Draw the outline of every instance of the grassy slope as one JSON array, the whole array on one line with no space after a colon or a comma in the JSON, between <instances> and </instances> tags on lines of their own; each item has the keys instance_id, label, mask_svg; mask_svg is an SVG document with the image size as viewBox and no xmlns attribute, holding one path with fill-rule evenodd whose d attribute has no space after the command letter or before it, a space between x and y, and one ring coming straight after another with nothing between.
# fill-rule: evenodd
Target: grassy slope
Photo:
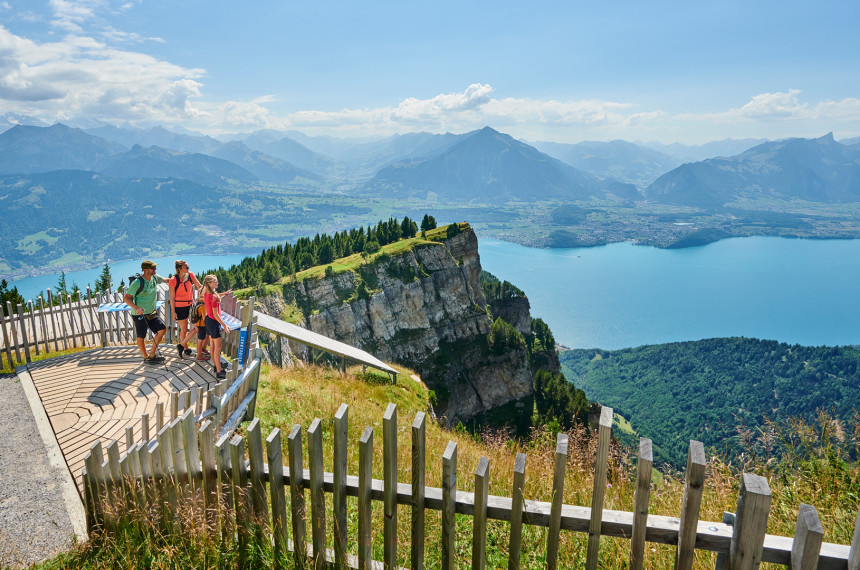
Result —
<instances>
[{"instance_id":1,"label":"grassy slope","mask_svg":"<svg viewBox=\"0 0 860 570\"><path fill-rule=\"evenodd\" d=\"M410 427L416 412L426 410L429 392L403 369L396 387L380 376L360 374L360 368L350 369L345 377L329 368L302 367L287 370L264 368L257 407L265 438L275 426L282 431L282 443L294 424L302 425L304 432L316 416L322 420L325 453L324 470L332 472L332 417L342 402L349 404L349 473L357 474L358 440L366 425L374 428L374 478L382 479L382 415L389 402L398 404L398 480L410 481ZM849 466L826 452L821 460L812 455L778 466L764 457L748 456L744 469L768 476L774 496L768 533L792 536L800 502L817 505L828 542L849 544L860 498L860 474L856 466ZM427 485L441 486L441 454L450 439L458 443L458 491L473 491L473 473L481 455L490 458L490 495L509 495L513 465L517 451L527 453L526 498L550 502L555 436L546 432L536 432L530 442L516 442L487 436L482 442L465 433L446 431L430 420L427 424ZM218 540L205 540L187 528L181 535L165 536L157 530L144 535L132 532L112 541L87 543L46 563L43 568L111 568L121 559L124 565L169 568L201 565L228 566L235 562L235 547L221 545ZM566 504L590 506L595 438L586 429L572 430L564 497ZM709 459L700 519L718 522L724 510L735 511L740 473L715 458ZM605 508L631 511L634 492L634 460L613 446ZM673 516L680 513L684 487L682 474L669 473L653 488L650 513ZM546 531L526 526L523 542L523 568L545 568ZM508 535L507 523L489 522L488 568L506 567ZM587 535L563 531L560 556L562 567L579 567L584 561ZM628 557L629 541L604 537L601 541L601 567L618 568ZM457 567L468 567L471 555L471 516L457 515ZM440 516L438 511L427 511L427 567L439 566ZM672 568L674 546L648 544L645 568ZM398 509L400 565L408 565L410 508L402 506ZM382 503L375 503L373 519L373 555L382 560ZM348 533L351 551L355 553L356 499L349 498ZM794 431L820 451L822 442L816 439L816 426L797 425ZM714 554L698 552L694 568L714 567ZM266 543L261 545L260 566L267 566L271 559ZM327 495L329 535L331 527L331 495Z\"/></svg>"}]
</instances>

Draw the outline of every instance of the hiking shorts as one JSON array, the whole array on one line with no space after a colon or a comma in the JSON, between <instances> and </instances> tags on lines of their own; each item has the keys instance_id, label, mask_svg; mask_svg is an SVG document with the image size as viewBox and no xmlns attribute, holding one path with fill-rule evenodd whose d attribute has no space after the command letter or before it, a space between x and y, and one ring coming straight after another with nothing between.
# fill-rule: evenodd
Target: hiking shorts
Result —
<instances>
[{"instance_id":1,"label":"hiking shorts","mask_svg":"<svg viewBox=\"0 0 860 570\"><path fill-rule=\"evenodd\" d=\"M190 310L190 305L183 307L174 307L175 312L177 321L187 320L189 316Z\"/></svg>"},{"instance_id":2,"label":"hiking shorts","mask_svg":"<svg viewBox=\"0 0 860 570\"><path fill-rule=\"evenodd\" d=\"M150 330L155 334L167 328L157 313L152 313L145 315L134 315L133 318L136 330L137 338L146 338L148 330Z\"/></svg>"},{"instance_id":3,"label":"hiking shorts","mask_svg":"<svg viewBox=\"0 0 860 570\"><path fill-rule=\"evenodd\" d=\"M217 339L221 337L221 326L219 322L212 318L207 315L205 318L205 326L207 334L213 339Z\"/></svg>"},{"instance_id":4,"label":"hiking shorts","mask_svg":"<svg viewBox=\"0 0 860 570\"><path fill-rule=\"evenodd\" d=\"M197 328L197 336L198 340L204 340L207 336L207 331L205 325L203 326L198 325Z\"/></svg>"}]
</instances>

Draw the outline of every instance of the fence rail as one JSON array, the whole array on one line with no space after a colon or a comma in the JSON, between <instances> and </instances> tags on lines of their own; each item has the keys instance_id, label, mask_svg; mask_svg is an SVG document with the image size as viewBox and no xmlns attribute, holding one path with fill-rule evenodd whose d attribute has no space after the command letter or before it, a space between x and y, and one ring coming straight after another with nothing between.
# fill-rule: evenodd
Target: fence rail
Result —
<instances>
[{"instance_id":1,"label":"fence rail","mask_svg":"<svg viewBox=\"0 0 860 570\"><path fill-rule=\"evenodd\" d=\"M99 305L110 303L123 303L123 292L93 293L88 287L86 292L78 291L76 295L53 295L49 288L45 300L41 297L15 306L8 302L5 307L0 306L0 338L3 344L2 352L10 366L29 363L34 356L82 347L93 347L136 343L136 335L133 323L128 311L98 312ZM243 329L256 322L253 312L254 297L245 302L240 301L230 294L222 299L222 310L241 321ZM158 299L166 302L158 311L167 325L168 335L165 342L176 342L177 327L172 318L166 285L159 289ZM238 358L243 336L241 331L233 331L223 337L223 353L234 360ZM252 325L250 338L245 338L245 347L256 346L257 332Z\"/></svg>"},{"instance_id":2,"label":"fence rail","mask_svg":"<svg viewBox=\"0 0 860 570\"><path fill-rule=\"evenodd\" d=\"M217 515L223 538L238 541L240 566L248 555L247 542L252 533L266 531L272 538L277 559L289 551L301 567L309 558L317 569L330 561L341 567L371 568L372 501L383 502L384 566L391 568L398 564L397 505L411 506L411 568L424 568L424 513L426 509L442 511L441 551L442 569L453 568L456 541L455 512L473 517L472 568L485 567L487 519L510 521L509 568L518 568L523 524L549 528L545 559L549 569L570 564L558 559L558 535L562 530L589 534L586 568L596 568L601 535L631 539L630 568L641 568L646 542L677 545L676 568L691 568L695 549L719 552L718 567L736 570L757 568L760 562L772 562L797 568L860 569L860 512L851 547L821 542L823 531L814 506L801 505L794 538L765 535L771 497L767 479L744 472L733 525L699 520L703 477L701 443L691 442L682 512L678 518L648 514L651 441L641 440L634 513L604 510L602 492L609 457L601 451L609 444L612 409L602 408L592 505L588 507L562 504L567 454L567 435L559 434L556 447L552 503L532 501L523 496L527 456L516 455L511 498L487 495L488 460L482 457L475 471L475 493L458 492L457 444L450 441L443 455L442 488L425 486L425 413L418 413L412 424L412 482L397 482L397 407L390 403L382 419L383 480L371 478L375 429L366 427L358 443L358 474L347 474L347 443L348 407L342 404L330 423L334 432L333 473L323 472L322 423L318 418L306 429L308 469L303 465L303 428L295 424L287 438L288 465L283 465L281 431L275 428L265 440L265 452L258 418L252 421L244 437L227 434L217 439L212 423L207 420L198 428L190 410L160 430L155 441L132 444L121 457L116 442L107 445L107 460L100 441L92 445L84 473L88 527L109 530L117 523L106 516L104 501L114 489L161 512L174 512L177 504L199 505L201 517ZM346 530L348 496L357 497L356 555L350 555ZM325 493L332 494L333 524L326 521ZM329 523L333 525L333 550L325 550ZM310 511L311 543L307 544L306 511ZM291 529L286 528L289 508Z\"/></svg>"}]
</instances>

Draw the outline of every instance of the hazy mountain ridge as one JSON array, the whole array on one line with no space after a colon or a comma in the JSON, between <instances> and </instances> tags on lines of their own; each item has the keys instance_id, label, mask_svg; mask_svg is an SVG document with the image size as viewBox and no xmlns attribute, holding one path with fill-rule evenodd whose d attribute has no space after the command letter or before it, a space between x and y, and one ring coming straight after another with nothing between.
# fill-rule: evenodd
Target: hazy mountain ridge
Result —
<instances>
[{"instance_id":1,"label":"hazy mountain ridge","mask_svg":"<svg viewBox=\"0 0 860 570\"><path fill-rule=\"evenodd\" d=\"M45 172L55 170L73 169L78 170L93 170L98 162L108 157L127 151L127 147L58 123L50 127L16 126L0 134L0 174Z\"/></svg>"},{"instance_id":2,"label":"hazy mountain ridge","mask_svg":"<svg viewBox=\"0 0 860 570\"><path fill-rule=\"evenodd\" d=\"M799 199L815 202L860 202L860 147L845 145L836 142L831 133L816 139L789 139L761 144L738 155L726 158L713 158L700 162L683 165L660 177L644 191L646 197L657 202L707 208L714 208L741 198L773 198L785 200Z\"/></svg>"},{"instance_id":3,"label":"hazy mountain ridge","mask_svg":"<svg viewBox=\"0 0 860 570\"><path fill-rule=\"evenodd\" d=\"M403 161L384 168L364 186L367 193L403 197L431 198L469 202L482 202L502 200L544 200L548 199L569 200L584 199L602 195L608 186L590 174L582 172L527 145L493 129L486 127L466 135L440 153L425 160ZM626 189L630 195L635 194L635 187Z\"/></svg>"},{"instance_id":4,"label":"hazy mountain ridge","mask_svg":"<svg viewBox=\"0 0 860 570\"><path fill-rule=\"evenodd\" d=\"M245 169L231 162L205 154L174 151L154 146L146 148L136 145L126 153L105 158L97 165L96 170L105 175L120 178L182 178L205 185L215 187L222 186L230 179L245 183L257 182L257 177Z\"/></svg>"},{"instance_id":5,"label":"hazy mountain ridge","mask_svg":"<svg viewBox=\"0 0 860 570\"><path fill-rule=\"evenodd\" d=\"M572 144L545 142L537 142L532 145L537 149L574 167L602 178L613 178L621 182L633 184L640 188L646 187L661 175L680 165L681 161L664 153L626 141L615 140L607 142L588 141Z\"/></svg>"}]
</instances>

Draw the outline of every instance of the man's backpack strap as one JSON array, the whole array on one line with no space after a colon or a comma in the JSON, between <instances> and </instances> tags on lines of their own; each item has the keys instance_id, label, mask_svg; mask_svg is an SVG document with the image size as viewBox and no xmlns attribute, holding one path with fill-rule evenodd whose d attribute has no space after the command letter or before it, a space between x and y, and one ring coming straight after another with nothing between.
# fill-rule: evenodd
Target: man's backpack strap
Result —
<instances>
[{"instance_id":1,"label":"man's backpack strap","mask_svg":"<svg viewBox=\"0 0 860 570\"><path fill-rule=\"evenodd\" d=\"M136 279L139 284L139 288L137 292L134 294L133 299L134 304L137 305L137 299L138 295L142 292L145 286L145 281L142 275L138 275Z\"/></svg>"}]
</instances>

